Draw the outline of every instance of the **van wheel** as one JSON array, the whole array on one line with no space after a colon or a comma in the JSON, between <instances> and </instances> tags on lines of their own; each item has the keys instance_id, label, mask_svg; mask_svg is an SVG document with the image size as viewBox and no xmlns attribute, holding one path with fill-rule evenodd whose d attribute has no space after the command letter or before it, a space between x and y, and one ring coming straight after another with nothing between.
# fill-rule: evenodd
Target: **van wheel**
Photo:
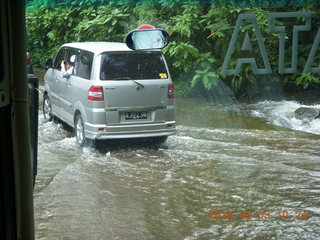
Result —
<instances>
[{"instance_id":1,"label":"van wheel","mask_svg":"<svg viewBox=\"0 0 320 240\"><path fill-rule=\"evenodd\" d=\"M52 110L50 100L47 94L44 96L43 105L43 113L45 120L50 121L51 121L53 117L52 112Z\"/></svg>"},{"instance_id":2,"label":"van wheel","mask_svg":"<svg viewBox=\"0 0 320 240\"><path fill-rule=\"evenodd\" d=\"M75 118L74 128L74 132L76 137L77 142L82 148L86 143L86 142L84 130L84 124L83 120L81 116L81 114L77 114Z\"/></svg>"}]
</instances>

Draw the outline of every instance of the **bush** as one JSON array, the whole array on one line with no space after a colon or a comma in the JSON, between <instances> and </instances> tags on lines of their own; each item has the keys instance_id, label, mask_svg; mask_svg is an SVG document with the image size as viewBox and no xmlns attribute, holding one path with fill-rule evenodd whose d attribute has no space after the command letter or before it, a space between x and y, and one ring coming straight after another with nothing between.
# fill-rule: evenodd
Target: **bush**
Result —
<instances>
[{"instance_id":1,"label":"bush","mask_svg":"<svg viewBox=\"0 0 320 240\"><path fill-rule=\"evenodd\" d=\"M67 0L63 1L47 0L39 0L35 1L28 1L26 15L28 39L28 50L32 53L34 65L42 66L46 58L52 58L60 46L67 42L90 41L118 41L122 42L127 32L142 24L147 23L163 28L170 34L172 41L163 51L168 62L172 77L176 83L178 95L186 96L192 93L200 92L207 98L212 94L217 93L216 89L221 81L232 90L234 95L240 97L246 96L248 92L255 84L256 78L250 65L241 68L240 74L235 75L221 75L222 64L226 54L237 17L241 13L252 13L256 14L259 26L263 34L264 40L273 72L277 72L279 38L278 33L268 32L268 14L272 11L314 11L313 19L317 20L320 16L320 11L315 11L320 7L307 5L303 7L288 6L284 8L275 8L271 6L267 8L248 8L242 9L232 6L229 1L162 0L158 1L148 0L125 1L97 0ZM279 75L283 84L292 83L305 88L311 85L319 86L319 74L296 73L292 74ZM303 65L307 60L312 43L309 36L315 36L317 29L313 27L307 37L301 37L299 51L299 64ZM236 46L229 68L235 67L237 58L242 56L241 46ZM255 47L249 53L257 59L261 59L259 48ZM250 28L250 24L241 28L241 38L245 38L245 32ZM286 51L290 50L291 41L286 41ZM320 54L315 57L315 62L320 62ZM288 37L293 35L289 30ZM314 21L313 26L318 25Z\"/></svg>"}]
</instances>

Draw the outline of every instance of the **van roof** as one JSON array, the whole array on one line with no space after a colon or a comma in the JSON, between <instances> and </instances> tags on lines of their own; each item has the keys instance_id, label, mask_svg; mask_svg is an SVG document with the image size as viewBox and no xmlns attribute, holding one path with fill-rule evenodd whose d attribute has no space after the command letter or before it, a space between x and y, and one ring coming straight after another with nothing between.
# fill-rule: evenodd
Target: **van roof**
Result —
<instances>
[{"instance_id":1,"label":"van roof","mask_svg":"<svg viewBox=\"0 0 320 240\"><path fill-rule=\"evenodd\" d=\"M113 42L76 42L74 43L67 43L62 46L63 47L68 47L77 48L93 52L98 54L102 52L111 51L133 51L127 47L125 43Z\"/></svg>"}]
</instances>

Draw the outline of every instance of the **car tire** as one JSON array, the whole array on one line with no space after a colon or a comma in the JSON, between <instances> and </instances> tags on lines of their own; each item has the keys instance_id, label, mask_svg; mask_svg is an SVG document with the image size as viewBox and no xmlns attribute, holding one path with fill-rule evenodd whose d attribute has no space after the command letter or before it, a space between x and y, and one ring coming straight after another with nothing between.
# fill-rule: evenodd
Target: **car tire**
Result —
<instances>
[{"instance_id":1,"label":"car tire","mask_svg":"<svg viewBox=\"0 0 320 240\"><path fill-rule=\"evenodd\" d=\"M52 113L51 103L49 97L47 93L45 96L44 94L43 105L43 111L44 119L48 121L52 121L53 116Z\"/></svg>"},{"instance_id":2,"label":"car tire","mask_svg":"<svg viewBox=\"0 0 320 240\"><path fill-rule=\"evenodd\" d=\"M77 143L82 147L86 145L86 141L84 129L84 122L82 118L81 114L77 114L75 118L74 128L74 132L76 139Z\"/></svg>"}]
</instances>

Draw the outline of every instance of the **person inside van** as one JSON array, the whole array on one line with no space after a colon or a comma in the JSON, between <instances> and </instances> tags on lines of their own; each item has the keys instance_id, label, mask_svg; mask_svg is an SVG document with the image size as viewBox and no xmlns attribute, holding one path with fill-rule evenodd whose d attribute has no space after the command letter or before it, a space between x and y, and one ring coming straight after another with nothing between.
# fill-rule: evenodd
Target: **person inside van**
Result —
<instances>
[{"instance_id":1,"label":"person inside van","mask_svg":"<svg viewBox=\"0 0 320 240\"><path fill-rule=\"evenodd\" d=\"M61 69L62 77L64 78L66 78L70 77L70 76L75 74L75 69L74 65L75 59L75 55L73 55L72 57L71 55L70 61L64 60L61 62Z\"/></svg>"},{"instance_id":2,"label":"person inside van","mask_svg":"<svg viewBox=\"0 0 320 240\"><path fill-rule=\"evenodd\" d=\"M61 63L61 70L62 76L63 78L67 78L74 74L74 67L72 63L68 61L64 60Z\"/></svg>"}]
</instances>

